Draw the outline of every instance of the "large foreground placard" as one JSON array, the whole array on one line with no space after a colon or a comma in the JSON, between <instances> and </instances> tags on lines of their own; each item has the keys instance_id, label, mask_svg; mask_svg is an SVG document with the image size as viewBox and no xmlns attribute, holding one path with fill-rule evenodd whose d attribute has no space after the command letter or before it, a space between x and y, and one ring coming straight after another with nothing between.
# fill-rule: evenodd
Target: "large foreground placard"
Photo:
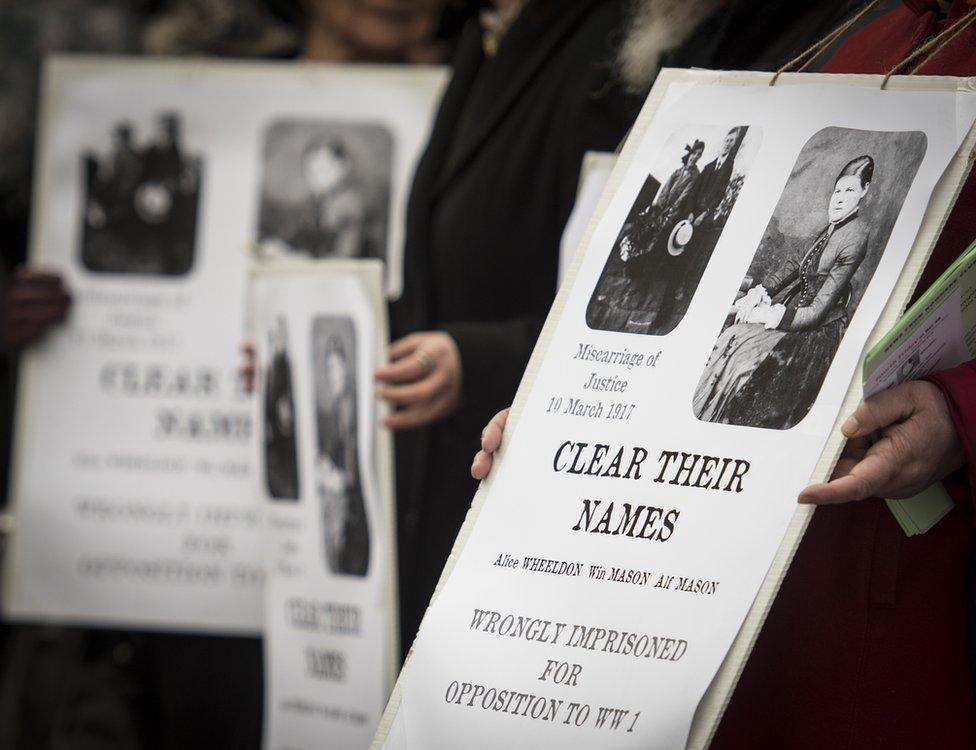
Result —
<instances>
[{"instance_id":1,"label":"large foreground placard","mask_svg":"<svg viewBox=\"0 0 976 750\"><path fill-rule=\"evenodd\" d=\"M295 265L276 263L255 271L253 286L253 328L259 352L257 421L258 491L268 525L265 650L266 676L265 746L270 750L312 750L326 745L337 750L361 750L369 746L388 697L399 661L390 431L378 428L379 417L372 373L385 356L388 341L380 265L375 261L318 261Z\"/></svg>"},{"instance_id":2,"label":"large foreground placard","mask_svg":"<svg viewBox=\"0 0 976 750\"><path fill-rule=\"evenodd\" d=\"M500 463L479 492L373 746L414 750L458 748L677 748L705 746L802 529L805 513L793 522L799 490L828 471L838 440L821 461L865 344L879 320L888 323L904 304L964 171L955 157L974 120L976 95L955 79L928 85L947 90L881 90L881 80L796 76L773 88L768 76L667 72L656 86L614 170L591 230L576 255L520 389Z\"/></svg>"},{"instance_id":3,"label":"large foreground placard","mask_svg":"<svg viewBox=\"0 0 976 750\"><path fill-rule=\"evenodd\" d=\"M253 429L250 399L239 387L248 253L256 245L265 256L387 258L389 289L396 287L405 197L444 76L441 70L263 64L259 65L62 59L50 66L45 81L31 264L61 272L75 299L69 322L26 358L21 375L12 494L17 525L6 567L5 611L12 617L256 634L262 629L262 538L250 443Z\"/></svg>"}]
</instances>

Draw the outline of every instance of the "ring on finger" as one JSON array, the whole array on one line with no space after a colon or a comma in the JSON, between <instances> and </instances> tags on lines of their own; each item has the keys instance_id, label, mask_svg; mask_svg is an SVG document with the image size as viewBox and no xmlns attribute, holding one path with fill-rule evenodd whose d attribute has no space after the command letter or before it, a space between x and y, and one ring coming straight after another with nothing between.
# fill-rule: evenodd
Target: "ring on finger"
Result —
<instances>
[{"instance_id":1,"label":"ring on finger","mask_svg":"<svg viewBox=\"0 0 976 750\"><path fill-rule=\"evenodd\" d=\"M423 350L418 349L415 353L421 364L424 371L428 373L434 370L436 363L434 359L430 354Z\"/></svg>"}]
</instances>

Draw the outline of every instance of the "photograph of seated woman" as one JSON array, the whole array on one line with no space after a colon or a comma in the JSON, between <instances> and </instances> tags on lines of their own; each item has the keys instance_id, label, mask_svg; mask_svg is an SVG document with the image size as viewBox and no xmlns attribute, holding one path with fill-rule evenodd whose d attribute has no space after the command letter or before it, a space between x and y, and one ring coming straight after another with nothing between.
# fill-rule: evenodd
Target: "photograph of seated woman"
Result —
<instances>
[{"instance_id":1,"label":"photograph of seated woman","mask_svg":"<svg viewBox=\"0 0 976 750\"><path fill-rule=\"evenodd\" d=\"M297 501L299 497L299 486L295 405L288 342L286 321L284 317L279 317L274 328L268 332L268 344L271 355L264 380L264 403L266 487L271 499L278 501Z\"/></svg>"},{"instance_id":2,"label":"photograph of seated woman","mask_svg":"<svg viewBox=\"0 0 976 750\"><path fill-rule=\"evenodd\" d=\"M392 136L385 127L362 123L353 128L344 124L300 122L282 122L272 126L267 135L262 196L258 232L261 251L268 256L298 255L315 258L356 258L385 256L392 162Z\"/></svg>"},{"instance_id":3,"label":"photograph of seated woman","mask_svg":"<svg viewBox=\"0 0 976 750\"><path fill-rule=\"evenodd\" d=\"M322 510L325 561L328 569L333 574L365 576L369 568L370 536L360 474L354 327L350 318L321 317L314 320L312 334L312 359L317 431L316 484Z\"/></svg>"},{"instance_id":4,"label":"photograph of seated woman","mask_svg":"<svg viewBox=\"0 0 976 750\"><path fill-rule=\"evenodd\" d=\"M714 347L694 395L694 413L703 421L788 430L800 422L812 408L862 295L876 267L925 151L925 136L919 133L874 133L832 127L818 134L805 146ZM819 227L806 236L791 240L783 231L794 226L792 212L802 204L806 225ZM833 163L843 164L829 183L822 183ZM823 186L815 198L806 190L819 179ZM871 146L858 153L852 146Z\"/></svg>"},{"instance_id":5,"label":"photograph of seated woman","mask_svg":"<svg viewBox=\"0 0 976 750\"><path fill-rule=\"evenodd\" d=\"M674 329L685 315L739 193L753 153L750 147L739 159L750 128L688 127L671 138L660 161L648 176L615 243L587 310L587 324L594 329L664 336ZM678 147L681 151L680 163L661 184L654 174L667 174ZM748 145L752 148L759 137L757 133ZM702 167L707 152L713 158Z\"/></svg>"}]
</instances>

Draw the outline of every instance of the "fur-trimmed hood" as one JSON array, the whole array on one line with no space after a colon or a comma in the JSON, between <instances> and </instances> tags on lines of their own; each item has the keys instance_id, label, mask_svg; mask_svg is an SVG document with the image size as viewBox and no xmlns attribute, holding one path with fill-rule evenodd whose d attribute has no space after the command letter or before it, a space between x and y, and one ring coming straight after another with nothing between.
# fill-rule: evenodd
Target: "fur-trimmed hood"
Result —
<instances>
[{"instance_id":1,"label":"fur-trimmed hood","mask_svg":"<svg viewBox=\"0 0 976 750\"><path fill-rule=\"evenodd\" d=\"M661 56L666 52L683 44L698 26L725 4L727 0L632 0L630 18L617 59L620 76L628 90L636 94L645 93L650 87L659 71Z\"/></svg>"}]
</instances>

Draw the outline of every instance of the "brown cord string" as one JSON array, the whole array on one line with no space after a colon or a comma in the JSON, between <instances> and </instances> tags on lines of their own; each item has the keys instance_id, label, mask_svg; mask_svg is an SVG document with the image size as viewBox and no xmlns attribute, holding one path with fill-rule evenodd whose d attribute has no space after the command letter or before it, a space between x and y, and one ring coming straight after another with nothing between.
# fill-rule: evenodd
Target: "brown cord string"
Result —
<instances>
[{"instance_id":1,"label":"brown cord string","mask_svg":"<svg viewBox=\"0 0 976 750\"><path fill-rule=\"evenodd\" d=\"M786 63L776 71L769 85L775 85L780 75L790 70L796 65L801 64L797 71L803 71L821 54L847 31L851 28L865 15L878 5L883 0L871 0L857 13L833 31L809 47L796 57Z\"/></svg>"},{"instance_id":2,"label":"brown cord string","mask_svg":"<svg viewBox=\"0 0 976 750\"><path fill-rule=\"evenodd\" d=\"M908 74L914 74L944 49L958 36L976 21L976 7L940 33L930 39L890 70L883 80L881 88L885 89L890 78L904 69L907 65L926 52L931 51L910 70Z\"/></svg>"}]
</instances>

